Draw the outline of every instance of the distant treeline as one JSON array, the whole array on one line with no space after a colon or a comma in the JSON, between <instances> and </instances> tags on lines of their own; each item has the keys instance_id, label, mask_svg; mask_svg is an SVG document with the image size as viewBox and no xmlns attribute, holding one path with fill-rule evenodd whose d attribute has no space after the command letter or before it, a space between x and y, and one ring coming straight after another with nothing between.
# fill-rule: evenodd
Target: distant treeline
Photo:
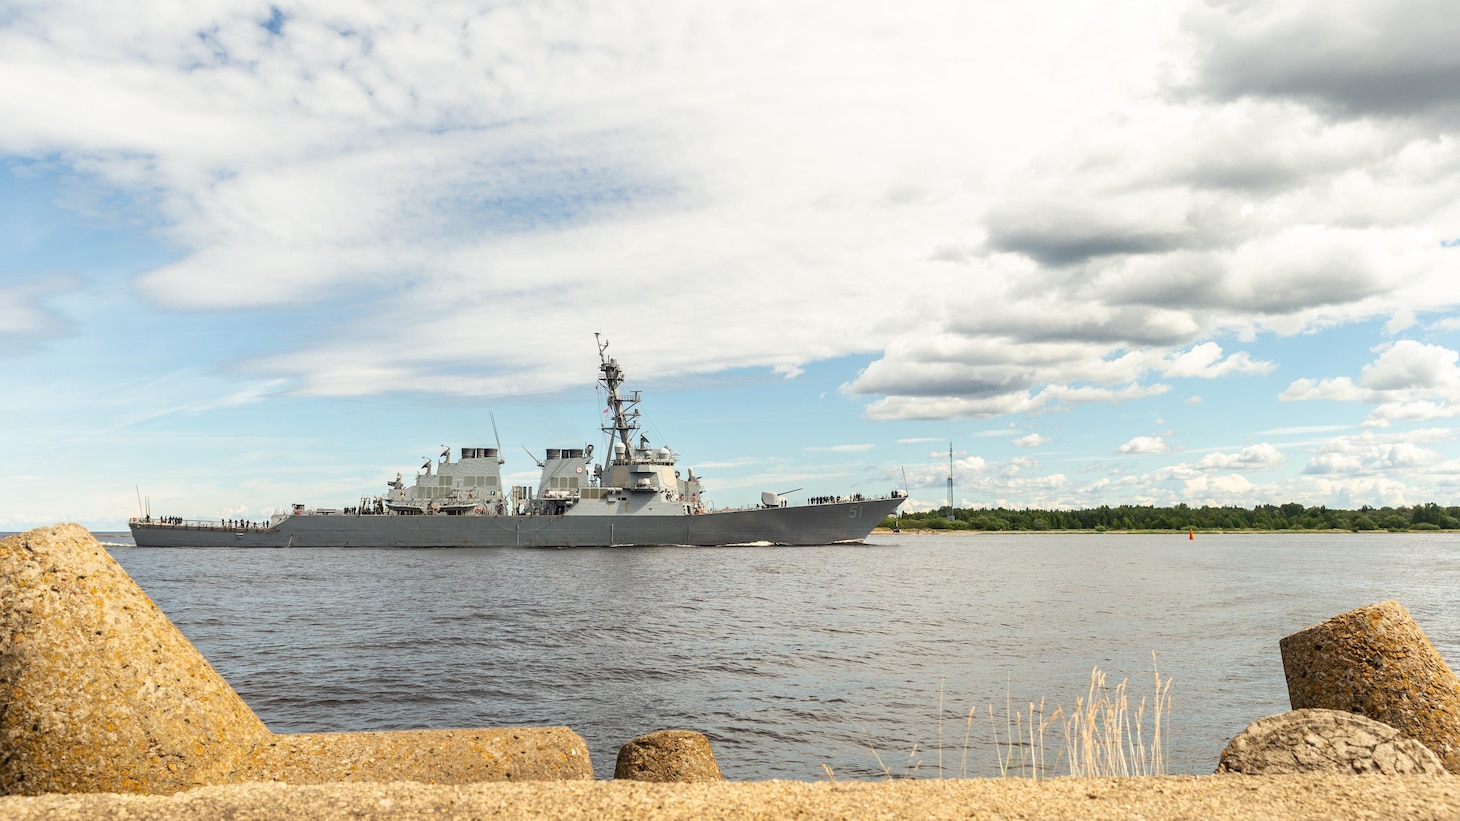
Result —
<instances>
[{"instance_id":1,"label":"distant treeline","mask_svg":"<svg viewBox=\"0 0 1460 821\"><path fill-rule=\"evenodd\" d=\"M1190 507L1183 503L1173 507L1123 506L1072 510L955 508L950 522L947 506L931 511L885 518L881 526L909 529L1003 531L1086 530L1101 532L1109 530L1300 530L1391 531L1460 529L1460 507L1443 507L1434 503L1405 507L1362 507L1356 510L1332 509L1324 506L1306 507L1298 502L1278 505L1260 505L1250 509L1235 507Z\"/></svg>"}]
</instances>

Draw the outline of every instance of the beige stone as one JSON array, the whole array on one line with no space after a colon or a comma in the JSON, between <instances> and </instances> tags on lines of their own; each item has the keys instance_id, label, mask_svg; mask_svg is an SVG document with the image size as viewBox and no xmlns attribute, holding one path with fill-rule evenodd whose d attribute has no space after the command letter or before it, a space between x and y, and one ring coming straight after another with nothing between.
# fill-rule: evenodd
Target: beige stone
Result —
<instances>
[{"instance_id":1,"label":"beige stone","mask_svg":"<svg viewBox=\"0 0 1460 821\"><path fill-rule=\"evenodd\" d=\"M0 797L0 817L10 821L92 821L106 818L130 821L272 821L276 819L430 819L436 821L548 819L570 821L666 821L688 819L779 821L786 819L876 819L1054 821L1378 821L1460 818L1460 780L1425 776L1359 777L1323 774L1258 777L1224 776L1174 776L1154 778L928 779L867 782L712 782L687 784L626 781L537 782L431 786L410 783L295 786L260 784L209 787L170 796L102 795L50 795L35 797Z\"/></svg>"},{"instance_id":2,"label":"beige stone","mask_svg":"<svg viewBox=\"0 0 1460 821\"><path fill-rule=\"evenodd\" d=\"M408 779L431 783L460 783L488 780L593 778L585 742L566 727L292 735L272 734L219 674L83 527L59 524L0 540L0 744L0 793L93 792L171 793L201 785L280 780L298 783Z\"/></svg>"},{"instance_id":3,"label":"beige stone","mask_svg":"<svg viewBox=\"0 0 1460 821\"><path fill-rule=\"evenodd\" d=\"M1319 708L1360 714L1387 725L1420 742L1439 756L1451 773L1460 772L1460 682L1404 607L1393 600L1346 612L1280 640L1280 647L1292 707L1296 709Z\"/></svg>"},{"instance_id":4,"label":"beige stone","mask_svg":"<svg viewBox=\"0 0 1460 821\"><path fill-rule=\"evenodd\" d=\"M616 761L615 779L655 782L703 782L724 780L708 740L702 733L683 730L664 730L636 737L621 748Z\"/></svg>"},{"instance_id":5,"label":"beige stone","mask_svg":"<svg viewBox=\"0 0 1460 821\"><path fill-rule=\"evenodd\" d=\"M1216 772L1264 775L1318 772L1395 775L1421 774L1448 775L1442 761L1424 745L1393 728L1360 715L1331 710L1306 709L1292 711L1259 719L1234 737L1223 752Z\"/></svg>"}]
</instances>

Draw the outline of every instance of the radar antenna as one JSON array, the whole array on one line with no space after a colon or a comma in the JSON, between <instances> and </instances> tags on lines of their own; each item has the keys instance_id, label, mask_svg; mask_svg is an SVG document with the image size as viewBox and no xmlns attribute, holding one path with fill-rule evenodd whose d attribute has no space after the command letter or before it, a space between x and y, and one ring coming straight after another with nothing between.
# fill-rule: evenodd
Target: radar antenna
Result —
<instances>
[{"instance_id":1,"label":"radar antenna","mask_svg":"<svg viewBox=\"0 0 1460 821\"><path fill-rule=\"evenodd\" d=\"M600 428L606 433L610 433L623 445L625 454L633 454L631 434L638 429L639 412L635 407L640 401L639 391L631 391L627 397L620 397L619 388L623 381L623 372L615 359L605 355L609 343L602 339L600 333L595 333L600 355L600 381L607 389L607 411L612 418L609 423Z\"/></svg>"}]
</instances>

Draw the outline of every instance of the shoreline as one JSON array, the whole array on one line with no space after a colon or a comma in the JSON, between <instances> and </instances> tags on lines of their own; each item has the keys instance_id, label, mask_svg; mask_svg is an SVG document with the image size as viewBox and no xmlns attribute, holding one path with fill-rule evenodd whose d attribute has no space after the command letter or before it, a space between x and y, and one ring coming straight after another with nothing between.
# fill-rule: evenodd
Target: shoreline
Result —
<instances>
[{"instance_id":1,"label":"shoreline","mask_svg":"<svg viewBox=\"0 0 1460 821\"><path fill-rule=\"evenodd\" d=\"M1017 778L950 780L677 783L673 784L615 781L483 783L463 785L341 783L312 786L260 783L205 787L172 796L79 794L0 797L0 816L9 819L127 818L169 820L214 819L422 817L449 819L631 819L635 821L686 818L757 819L808 818L1053 819L1292 819L1435 819L1460 817L1460 787L1452 776L1322 775L1268 776L1219 775L1134 778L1056 778L1036 781Z\"/></svg>"}]
</instances>

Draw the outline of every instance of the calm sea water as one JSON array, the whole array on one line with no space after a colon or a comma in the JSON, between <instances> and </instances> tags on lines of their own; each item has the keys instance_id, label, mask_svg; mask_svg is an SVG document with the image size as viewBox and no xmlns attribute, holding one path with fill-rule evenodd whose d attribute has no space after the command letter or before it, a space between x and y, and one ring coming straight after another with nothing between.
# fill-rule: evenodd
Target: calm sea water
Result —
<instances>
[{"instance_id":1,"label":"calm sea water","mask_svg":"<svg viewBox=\"0 0 1460 821\"><path fill-rule=\"evenodd\" d=\"M994 706L1001 735L1006 703L1073 707L1097 665L1137 695L1152 693L1151 653L1174 682L1166 742L1171 772L1208 773L1228 739L1254 719L1288 709L1277 639L1350 608L1392 598L1405 604L1447 659L1460 659L1460 537L1454 534L1283 535L964 535L873 537L867 545L805 548L479 549L141 549L124 537L102 536L112 553L275 732L567 724L587 739L598 775L610 778L618 746L636 735L663 728L693 728L709 735L723 770L730 779L812 779L881 777L879 759L895 774L938 775L941 688L944 775L998 773L988 709ZM1045 743L1054 750L1063 735L1052 729Z\"/></svg>"}]
</instances>

